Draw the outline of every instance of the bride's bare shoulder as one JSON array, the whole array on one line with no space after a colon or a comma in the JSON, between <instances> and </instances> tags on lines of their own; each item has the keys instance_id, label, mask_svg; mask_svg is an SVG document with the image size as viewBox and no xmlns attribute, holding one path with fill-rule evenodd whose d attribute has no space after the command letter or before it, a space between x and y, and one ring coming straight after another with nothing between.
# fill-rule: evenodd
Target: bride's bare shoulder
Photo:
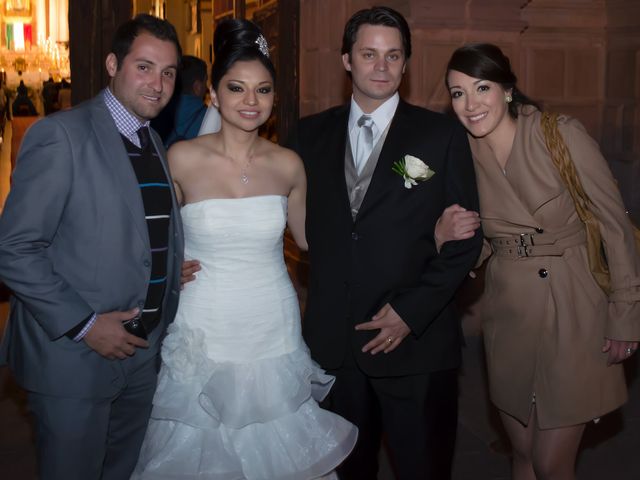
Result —
<instances>
[{"instance_id":1,"label":"bride's bare shoulder","mask_svg":"<svg viewBox=\"0 0 640 480\"><path fill-rule=\"evenodd\" d=\"M170 167L183 168L200 163L203 160L216 155L217 151L218 142L214 134L208 134L188 140L177 142L171 146L168 152L168 158Z\"/></svg>"},{"instance_id":2,"label":"bride's bare shoulder","mask_svg":"<svg viewBox=\"0 0 640 480\"><path fill-rule=\"evenodd\" d=\"M265 141L265 150L268 156L285 168L302 168L302 162L299 156L294 151L269 141Z\"/></svg>"}]
</instances>

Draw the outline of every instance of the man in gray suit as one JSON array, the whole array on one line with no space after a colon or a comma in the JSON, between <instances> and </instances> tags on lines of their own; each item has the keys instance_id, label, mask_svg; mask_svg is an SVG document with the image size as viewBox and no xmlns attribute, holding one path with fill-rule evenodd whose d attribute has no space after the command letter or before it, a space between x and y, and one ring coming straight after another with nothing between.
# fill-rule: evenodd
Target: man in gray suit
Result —
<instances>
[{"instance_id":1,"label":"man in gray suit","mask_svg":"<svg viewBox=\"0 0 640 480\"><path fill-rule=\"evenodd\" d=\"M33 125L24 138L14 174L12 188L0 221L0 277L13 291L10 318L0 350L0 364L8 363L20 384L28 391L29 405L36 419L40 479L126 480L134 468L145 431L155 388L160 340L167 325L173 318L178 302L183 243L179 211L160 138L147 126L171 98L181 51L173 25L149 15L140 15L118 27L106 65L111 84L93 99L71 110L51 115Z\"/></svg>"}]
</instances>

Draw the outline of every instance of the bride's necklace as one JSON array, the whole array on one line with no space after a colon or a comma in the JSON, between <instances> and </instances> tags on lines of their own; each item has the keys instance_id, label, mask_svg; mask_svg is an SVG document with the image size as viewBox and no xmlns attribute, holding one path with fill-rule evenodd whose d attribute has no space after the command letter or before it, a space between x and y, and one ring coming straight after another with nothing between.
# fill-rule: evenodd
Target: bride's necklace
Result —
<instances>
[{"instance_id":1,"label":"bride's necklace","mask_svg":"<svg viewBox=\"0 0 640 480\"><path fill-rule=\"evenodd\" d=\"M240 166L240 180L242 184L248 184L249 182L248 170L253 160L255 151L246 156L247 160ZM233 164L239 165L240 161L235 159L238 158L227 154L228 158L230 159Z\"/></svg>"},{"instance_id":2,"label":"bride's necklace","mask_svg":"<svg viewBox=\"0 0 640 480\"><path fill-rule=\"evenodd\" d=\"M247 174L247 170L251 163L253 159L253 155L249 155L248 159L244 165L241 169L240 181L244 184L248 184L249 180L249 178Z\"/></svg>"}]
</instances>

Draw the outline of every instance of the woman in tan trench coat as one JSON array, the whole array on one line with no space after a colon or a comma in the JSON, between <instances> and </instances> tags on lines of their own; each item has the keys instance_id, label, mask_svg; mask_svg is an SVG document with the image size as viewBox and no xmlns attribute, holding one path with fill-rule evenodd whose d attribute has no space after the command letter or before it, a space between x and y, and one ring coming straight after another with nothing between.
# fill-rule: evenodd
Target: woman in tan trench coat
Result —
<instances>
[{"instance_id":1,"label":"woman in tan trench coat","mask_svg":"<svg viewBox=\"0 0 640 480\"><path fill-rule=\"evenodd\" d=\"M577 214L572 199L548 153L540 125L541 111L518 90L508 59L494 45L478 44L458 48L449 62L446 81L456 115L467 129L476 171L480 201L480 215L486 240L483 258L491 255L487 267L483 305L483 328L491 395L513 445L513 479L573 479L576 454L586 423L619 407L628 398L621 362L636 351L640 337L640 261L635 250L634 235L614 179L598 147L577 120L560 116L558 128L569 150L600 227L612 281L612 293L607 297L594 280L588 266L585 229ZM454 207L448 212L457 230L453 238L465 238L473 222L473 213Z\"/></svg>"}]
</instances>

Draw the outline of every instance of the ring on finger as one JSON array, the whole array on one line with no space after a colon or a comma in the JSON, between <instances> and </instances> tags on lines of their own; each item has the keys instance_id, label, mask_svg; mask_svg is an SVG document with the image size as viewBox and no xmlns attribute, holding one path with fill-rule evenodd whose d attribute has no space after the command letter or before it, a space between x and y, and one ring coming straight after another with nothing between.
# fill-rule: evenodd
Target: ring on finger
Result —
<instances>
[{"instance_id":1,"label":"ring on finger","mask_svg":"<svg viewBox=\"0 0 640 480\"><path fill-rule=\"evenodd\" d=\"M635 351L633 348L629 347L627 347L625 351L626 355L629 356Z\"/></svg>"},{"instance_id":2,"label":"ring on finger","mask_svg":"<svg viewBox=\"0 0 640 480\"><path fill-rule=\"evenodd\" d=\"M389 336L390 337L387 337L386 341L389 345L390 344L393 342L393 337Z\"/></svg>"}]
</instances>

